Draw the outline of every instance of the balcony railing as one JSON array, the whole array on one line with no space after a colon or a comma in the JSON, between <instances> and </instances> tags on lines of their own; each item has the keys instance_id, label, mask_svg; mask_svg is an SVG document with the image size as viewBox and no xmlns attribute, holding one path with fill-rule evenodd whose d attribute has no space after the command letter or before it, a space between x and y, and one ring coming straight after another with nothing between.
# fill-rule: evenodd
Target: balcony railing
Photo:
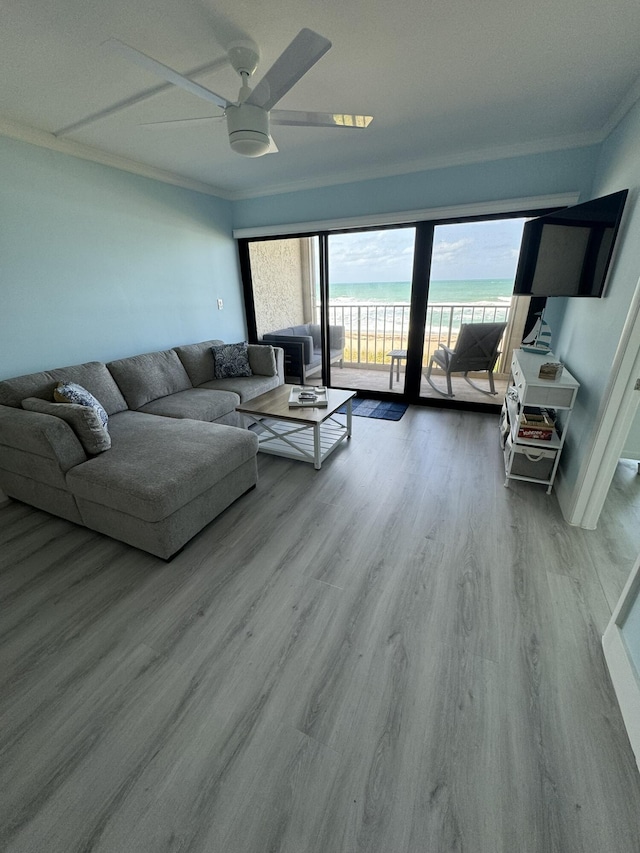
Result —
<instances>
[{"instance_id":1,"label":"balcony railing","mask_svg":"<svg viewBox=\"0 0 640 853\"><path fill-rule=\"evenodd\" d=\"M390 360L387 353L395 349L407 349L410 308L408 303L387 304L372 303L368 304L329 304L329 325L340 325L345 327L345 340L344 363L354 367L389 366ZM449 346L454 346L460 327L463 323L508 322L511 304L433 304L428 306L427 313L423 354L423 364L427 364L433 351L443 342ZM497 372L502 372L499 364Z\"/></svg>"}]
</instances>

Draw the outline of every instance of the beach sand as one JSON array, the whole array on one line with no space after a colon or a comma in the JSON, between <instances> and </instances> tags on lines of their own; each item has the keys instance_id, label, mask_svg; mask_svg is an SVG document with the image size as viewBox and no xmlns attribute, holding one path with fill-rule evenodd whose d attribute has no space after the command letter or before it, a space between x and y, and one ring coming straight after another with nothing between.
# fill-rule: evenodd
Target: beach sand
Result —
<instances>
[{"instance_id":1,"label":"beach sand","mask_svg":"<svg viewBox=\"0 0 640 853\"><path fill-rule=\"evenodd\" d=\"M387 354L392 350L407 349L407 336L390 336L384 341L372 334L360 334L360 355L358 359L358 335L351 335L347 330L345 337L344 362L352 363L390 365L391 359ZM441 340L440 335L432 335L425 338L422 363L425 367L429 362L432 352L437 349ZM457 332L452 332L450 341L446 344L454 349L457 339Z\"/></svg>"}]
</instances>

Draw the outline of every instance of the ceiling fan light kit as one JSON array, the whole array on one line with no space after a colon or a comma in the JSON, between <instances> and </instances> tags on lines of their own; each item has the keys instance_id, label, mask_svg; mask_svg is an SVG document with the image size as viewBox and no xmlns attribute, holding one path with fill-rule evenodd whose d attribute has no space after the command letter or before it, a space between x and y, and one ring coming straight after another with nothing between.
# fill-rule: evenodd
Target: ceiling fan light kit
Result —
<instances>
[{"instance_id":1,"label":"ceiling fan light kit","mask_svg":"<svg viewBox=\"0 0 640 853\"><path fill-rule=\"evenodd\" d=\"M230 146L236 153L249 157L259 157L267 153L270 147L269 120L268 113L261 108L247 104L236 105L229 105L226 110L227 124Z\"/></svg>"},{"instance_id":2,"label":"ceiling fan light kit","mask_svg":"<svg viewBox=\"0 0 640 853\"><path fill-rule=\"evenodd\" d=\"M248 82L257 68L260 56L257 45L251 40L237 41L228 46L227 55L230 63L240 76L242 83L237 102L232 102L149 56L113 38L104 44L128 60L197 96L222 108L226 118L230 146L236 153L249 157L259 157L278 150L270 136L270 112L275 105L331 47L331 41L308 29L302 29L275 62L255 88L251 89ZM368 126L373 117L338 113L322 113L307 111L273 110L273 123L280 125L319 127L364 128ZM173 125L179 122L166 122Z\"/></svg>"}]
</instances>

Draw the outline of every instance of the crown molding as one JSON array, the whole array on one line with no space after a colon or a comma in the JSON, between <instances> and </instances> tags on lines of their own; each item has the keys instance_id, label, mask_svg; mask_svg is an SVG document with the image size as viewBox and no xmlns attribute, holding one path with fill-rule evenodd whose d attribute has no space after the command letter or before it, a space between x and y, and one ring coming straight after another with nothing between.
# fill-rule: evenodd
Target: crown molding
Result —
<instances>
[{"instance_id":1,"label":"crown molding","mask_svg":"<svg viewBox=\"0 0 640 853\"><path fill-rule=\"evenodd\" d=\"M20 124L0 117L0 135L15 139L169 184L231 201L238 201L336 186L364 181L415 174L420 172L475 164L602 144L640 97L640 78L639 76L602 127L597 130L463 152L438 156L428 156L390 165L381 165L345 170L321 177L274 184L256 189L232 191L116 155L25 125Z\"/></svg>"},{"instance_id":2,"label":"crown molding","mask_svg":"<svg viewBox=\"0 0 640 853\"><path fill-rule=\"evenodd\" d=\"M58 137L51 133L4 119L0 116L0 135L96 163L175 186L231 201L231 195L220 188L167 171L100 150L66 138Z\"/></svg>"},{"instance_id":3,"label":"crown molding","mask_svg":"<svg viewBox=\"0 0 640 853\"><path fill-rule=\"evenodd\" d=\"M611 134L626 115L640 98L640 75L630 87L623 98L612 112L602 129L604 140Z\"/></svg>"},{"instance_id":4,"label":"crown molding","mask_svg":"<svg viewBox=\"0 0 640 853\"><path fill-rule=\"evenodd\" d=\"M587 147L601 143L605 137L603 132L599 130L509 145L499 146L455 154L421 158L399 164L372 167L338 173L320 178L278 184L252 191L239 191L229 193L229 198L233 201L243 200L357 182L368 180L414 174L420 172L525 156L572 148Z\"/></svg>"}]
</instances>

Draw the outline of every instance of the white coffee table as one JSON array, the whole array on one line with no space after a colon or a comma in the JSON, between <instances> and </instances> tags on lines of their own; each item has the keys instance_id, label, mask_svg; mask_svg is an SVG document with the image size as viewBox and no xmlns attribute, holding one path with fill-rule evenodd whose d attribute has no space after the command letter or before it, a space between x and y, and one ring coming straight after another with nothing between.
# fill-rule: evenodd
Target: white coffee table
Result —
<instances>
[{"instance_id":1,"label":"white coffee table","mask_svg":"<svg viewBox=\"0 0 640 853\"><path fill-rule=\"evenodd\" d=\"M352 402L355 392L327 388L328 407L289 408L288 402L291 386L283 385L236 407L238 412L251 418L263 428L259 436L259 450L265 453L313 463L316 470L320 469L322 463L343 439L352 437ZM336 416L337 410L346 403L345 416Z\"/></svg>"}]
</instances>

